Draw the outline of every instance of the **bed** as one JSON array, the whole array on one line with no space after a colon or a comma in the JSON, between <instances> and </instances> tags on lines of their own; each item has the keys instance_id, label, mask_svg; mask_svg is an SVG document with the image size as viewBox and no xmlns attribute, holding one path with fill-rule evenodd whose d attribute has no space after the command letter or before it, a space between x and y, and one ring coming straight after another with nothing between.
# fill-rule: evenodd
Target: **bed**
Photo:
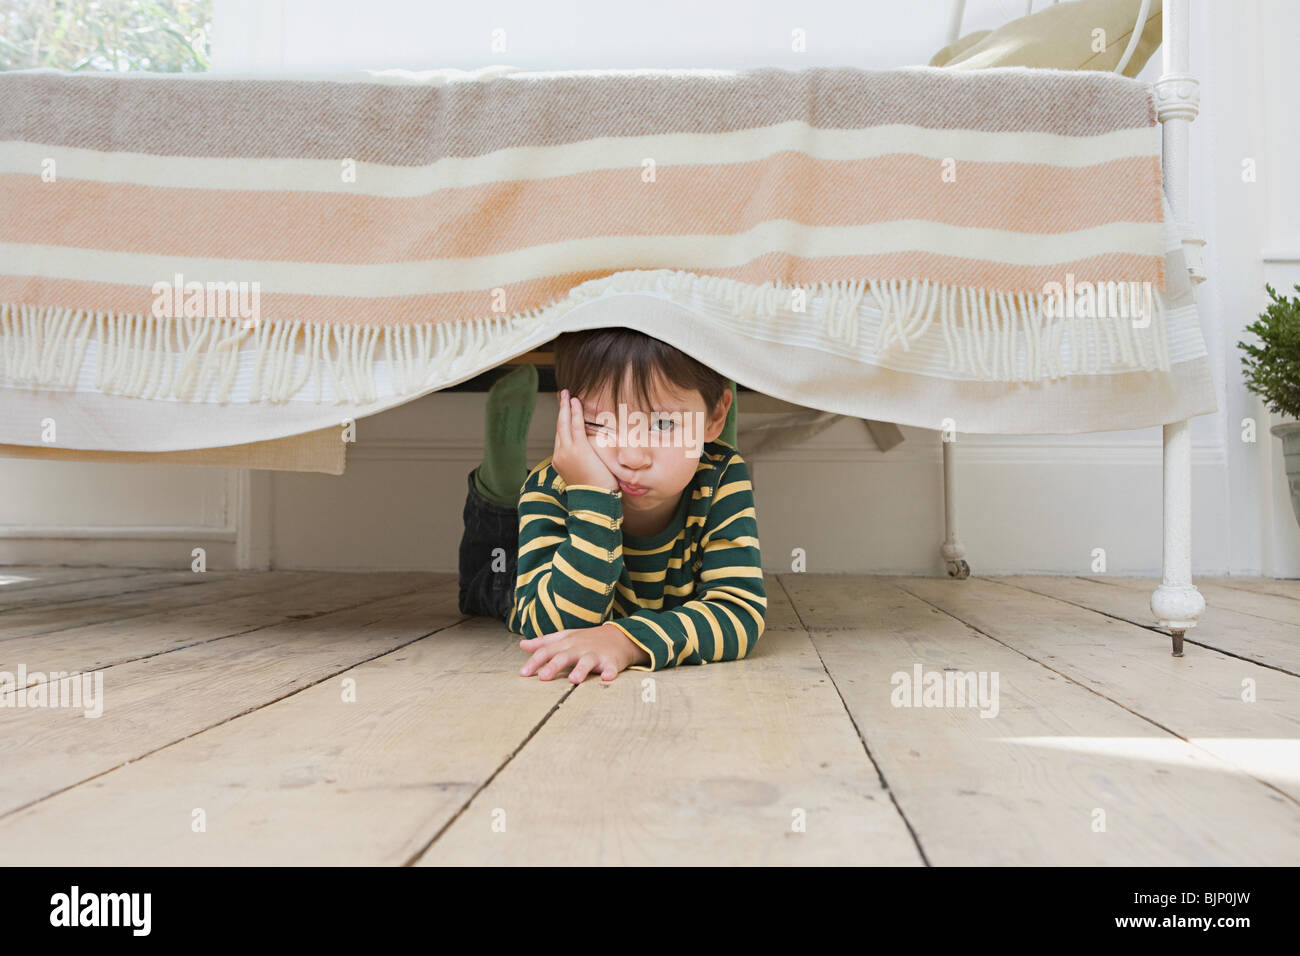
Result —
<instances>
[{"instance_id":1,"label":"bed","mask_svg":"<svg viewBox=\"0 0 1300 956\"><path fill-rule=\"evenodd\" d=\"M1197 112L1196 80L1187 72L1187 2L1163 4L1163 76L1151 88L1124 75L1156 7L1144 0L1114 72L1010 67L525 73L511 67L319 77L83 76L40 70L0 75L0 445L37 454L177 455L312 437L339 450L357 421L533 353L562 332L611 325L633 327L678 346L747 387L814 412L935 429L943 440L946 534L941 553L953 578L971 573L957 530L955 436L965 434L1065 434L1160 425L1164 428L1164 576L1150 603L1177 656L1205 605L1190 576L1190 418L1218 409L1194 296L1201 243L1187 229L1187 127ZM954 0L948 40L959 47L964 3ZM987 45L976 39L954 54L976 64ZM1099 314L1104 278L1110 286L1111 313Z\"/></svg>"}]
</instances>

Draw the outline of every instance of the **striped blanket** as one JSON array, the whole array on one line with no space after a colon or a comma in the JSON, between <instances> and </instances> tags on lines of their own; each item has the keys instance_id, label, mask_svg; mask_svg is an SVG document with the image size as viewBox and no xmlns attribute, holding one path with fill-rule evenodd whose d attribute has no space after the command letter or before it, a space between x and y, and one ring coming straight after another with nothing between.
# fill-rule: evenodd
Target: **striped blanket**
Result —
<instances>
[{"instance_id":1,"label":"striped blanket","mask_svg":"<svg viewBox=\"0 0 1300 956\"><path fill-rule=\"evenodd\" d=\"M1160 146L1150 86L1106 73L1011 69L953 72L935 68L525 72L498 66L485 70L285 78L70 74L47 70L0 74L0 386L72 389L93 343L95 388L106 394L209 403L229 400L243 353L256 355L246 401L282 401L329 386L337 401L375 399L378 363L393 394L416 394L463 380L502 342L544 342L565 310L607 288L705 293L756 327L782 317L813 325L829 347L857 345L863 305L880 311L871 352L882 363L932 337L943 343L953 377L1020 383L1086 372L1168 368L1160 290L1164 289ZM760 335L737 346L763 348Z\"/></svg>"}]
</instances>

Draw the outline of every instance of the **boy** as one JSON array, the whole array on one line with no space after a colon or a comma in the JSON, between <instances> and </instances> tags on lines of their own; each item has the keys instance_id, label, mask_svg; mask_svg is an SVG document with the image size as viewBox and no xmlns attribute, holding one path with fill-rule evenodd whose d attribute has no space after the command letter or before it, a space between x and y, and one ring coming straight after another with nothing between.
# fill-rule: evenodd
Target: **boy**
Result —
<instances>
[{"instance_id":1,"label":"boy","mask_svg":"<svg viewBox=\"0 0 1300 956\"><path fill-rule=\"evenodd\" d=\"M495 382L488 395L487 450L483 463L469 473L460 556L460 611L502 619L531 656L520 672L548 680L567 667L575 685L596 671L608 682L624 669L655 670L680 664L745 658L764 630L767 602L751 485L746 464L735 448L735 384L665 342L622 327L561 334L554 342L556 382L561 389L554 454L527 472L525 440L537 392L537 369L526 364Z\"/></svg>"}]
</instances>

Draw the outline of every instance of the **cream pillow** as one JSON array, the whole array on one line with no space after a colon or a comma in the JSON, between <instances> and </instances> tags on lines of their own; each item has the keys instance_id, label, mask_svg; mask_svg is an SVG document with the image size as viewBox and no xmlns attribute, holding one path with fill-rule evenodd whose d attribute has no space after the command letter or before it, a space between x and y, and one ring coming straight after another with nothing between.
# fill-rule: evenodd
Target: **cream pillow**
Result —
<instances>
[{"instance_id":1,"label":"cream pillow","mask_svg":"<svg viewBox=\"0 0 1300 956\"><path fill-rule=\"evenodd\" d=\"M993 32L987 29L973 32L940 50L929 62L929 66L939 67L945 65L955 57Z\"/></svg>"},{"instance_id":2,"label":"cream pillow","mask_svg":"<svg viewBox=\"0 0 1300 956\"><path fill-rule=\"evenodd\" d=\"M1076 0L1049 5L1043 10L1010 22L996 30L973 33L944 48L931 60L929 65L963 69L975 69L1016 66L1022 67L1113 71L1129 42L1141 4L1140 0ZM1131 58L1123 71L1124 76L1135 77L1160 45L1162 32L1161 0L1152 0L1144 30ZM1093 30L1104 29L1106 49L1100 52L1093 49Z\"/></svg>"}]
</instances>

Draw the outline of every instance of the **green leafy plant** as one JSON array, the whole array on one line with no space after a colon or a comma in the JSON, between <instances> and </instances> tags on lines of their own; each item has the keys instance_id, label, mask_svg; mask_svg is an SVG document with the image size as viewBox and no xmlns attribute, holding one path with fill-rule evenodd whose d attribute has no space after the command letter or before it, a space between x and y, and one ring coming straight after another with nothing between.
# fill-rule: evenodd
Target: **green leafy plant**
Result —
<instances>
[{"instance_id":1,"label":"green leafy plant","mask_svg":"<svg viewBox=\"0 0 1300 956\"><path fill-rule=\"evenodd\" d=\"M1262 346L1249 345L1239 341L1238 346L1248 354L1241 358L1245 369L1245 383L1248 390L1262 396L1271 412L1280 413L1292 419L1300 419L1300 298L1279 297L1270 285L1264 286L1273 301L1254 323L1245 328L1260 339ZM1295 285L1295 290L1300 293L1300 285Z\"/></svg>"},{"instance_id":2,"label":"green leafy plant","mask_svg":"<svg viewBox=\"0 0 1300 956\"><path fill-rule=\"evenodd\" d=\"M0 0L0 71L47 67L73 71L100 71L201 72L209 69L209 37L211 30L212 0Z\"/></svg>"}]
</instances>

